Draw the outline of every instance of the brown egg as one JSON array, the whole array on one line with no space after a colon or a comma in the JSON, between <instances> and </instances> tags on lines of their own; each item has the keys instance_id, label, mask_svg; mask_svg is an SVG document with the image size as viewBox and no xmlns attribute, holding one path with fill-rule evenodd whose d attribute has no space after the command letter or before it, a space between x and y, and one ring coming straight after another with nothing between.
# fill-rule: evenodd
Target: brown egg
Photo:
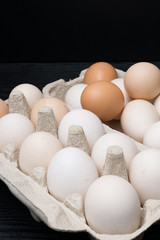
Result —
<instances>
[{"instance_id":1,"label":"brown egg","mask_svg":"<svg viewBox=\"0 0 160 240\"><path fill-rule=\"evenodd\" d=\"M127 92L131 98L135 99L139 99L150 100L154 98L160 94L160 72L158 67L151 63L147 62L140 62L132 65L127 71L124 77L124 85Z\"/></svg>"},{"instance_id":2,"label":"brown egg","mask_svg":"<svg viewBox=\"0 0 160 240\"><path fill-rule=\"evenodd\" d=\"M99 62L92 64L87 70L84 76L84 78L83 82L88 85L96 81L105 81L109 82L114 79L118 77L117 73L114 67L110 64L106 62Z\"/></svg>"},{"instance_id":3,"label":"brown egg","mask_svg":"<svg viewBox=\"0 0 160 240\"><path fill-rule=\"evenodd\" d=\"M88 110L92 112L98 116L101 120L102 122L109 121L113 119L120 114L122 110L124 107L124 97L119 87L112 83L104 81L98 81L100 82L95 82L87 86L83 91L81 97L81 104L83 108Z\"/></svg>"},{"instance_id":4,"label":"brown egg","mask_svg":"<svg viewBox=\"0 0 160 240\"><path fill-rule=\"evenodd\" d=\"M8 106L5 102L5 100L4 102L1 98L0 101L0 117L2 117L7 114L8 114L9 110Z\"/></svg>"},{"instance_id":5,"label":"brown egg","mask_svg":"<svg viewBox=\"0 0 160 240\"><path fill-rule=\"evenodd\" d=\"M35 127L37 123L37 119L39 108L42 106L47 106L51 107L53 111L58 124L58 126L60 122L63 117L69 110L65 103L61 100L57 98L53 97L44 97L35 103L32 109L31 114L31 121L34 123Z\"/></svg>"}]
</instances>

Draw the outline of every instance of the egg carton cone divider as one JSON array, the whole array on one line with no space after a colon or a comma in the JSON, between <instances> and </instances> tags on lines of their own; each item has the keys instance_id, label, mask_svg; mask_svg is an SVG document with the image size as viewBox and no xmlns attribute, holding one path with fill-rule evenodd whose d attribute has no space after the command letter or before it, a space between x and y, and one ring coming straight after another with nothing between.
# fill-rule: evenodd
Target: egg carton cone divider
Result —
<instances>
[{"instance_id":1,"label":"egg carton cone divider","mask_svg":"<svg viewBox=\"0 0 160 240\"><path fill-rule=\"evenodd\" d=\"M101 240L120 240L141 239L145 230L160 219L160 200L148 200L144 205L142 212L141 225L136 231L130 234L120 235L97 234L86 224L83 207L83 201L79 193L72 194L66 198L64 202L60 202L49 194L46 184L46 172L41 166L33 170L29 177L18 169L18 152L12 144L6 146L0 154L0 178L8 187L11 192L17 198L30 210L33 217L38 221L42 221L49 227L55 230L76 232L85 231L89 233L93 238ZM106 159L109 159L105 165L103 171L103 175L108 174L115 174L120 175L126 179L128 179L126 168L124 165L124 158L123 153L119 147L113 146L107 154ZM77 78L66 82L62 79L58 80L55 82L47 84L43 89L43 95L47 97L56 97L64 100L65 94L69 88L75 84L82 83L84 74L86 70L83 70ZM46 131L50 132L57 137L57 125L53 111L48 107L41 108L38 114L38 122L36 131ZM90 149L83 130L80 126L72 126L69 131L68 140L68 146L78 147L90 154ZM27 102L23 94L18 92L13 95L6 101L9 105L10 112L17 112L23 114L28 117L30 117L30 110ZM121 174L117 171L113 172L113 166L108 162L113 159L121 164L122 168ZM105 133L112 132L122 133L117 131L104 124ZM139 151L145 149L145 146L135 141ZM123 76L124 72L120 70L117 70L119 77ZM44 122L44 117L45 119L45 125Z\"/></svg>"}]
</instances>

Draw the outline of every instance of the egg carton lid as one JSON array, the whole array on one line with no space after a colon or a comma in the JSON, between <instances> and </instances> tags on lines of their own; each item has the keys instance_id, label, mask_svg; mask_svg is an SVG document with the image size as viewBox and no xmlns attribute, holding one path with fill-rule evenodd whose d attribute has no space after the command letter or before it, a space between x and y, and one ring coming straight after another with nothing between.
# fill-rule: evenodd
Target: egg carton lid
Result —
<instances>
[{"instance_id":1,"label":"egg carton lid","mask_svg":"<svg viewBox=\"0 0 160 240\"><path fill-rule=\"evenodd\" d=\"M145 230L160 219L160 200L152 200L150 199L146 201L142 210L141 219L141 224L139 228L134 232L130 234L113 235L105 234L99 234L94 231L88 226L84 220L83 216L76 212L77 209L71 206L72 202L68 205L57 200L46 191L45 184L38 179L39 174L43 178L45 173L42 170L44 169L38 169L39 172L37 176L35 172L32 176L27 176L17 168L17 165L15 160L17 156L16 153L16 149L10 149L5 155L3 151L0 154L0 179L7 185L9 189L15 197L19 199L30 211L33 217L38 221L42 221L49 227L55 230L76 232L85 231L89 233L93 238L101 240L120 240L141 239ZM48 84L43 88L43 92L44 96L52 96L59 97L63 99L66 92L69 88L75 84L79 83L83 81L83 77L86 70L83 70L80 74L78 78L66 82L62 79L58 80L55 82ZM117 131L104 124L105 133L112 132L116 132L120 134L124 134ZM137 146L140 151L146 147L135 140ZM78 209L80 209L81 205L81 199L75 195L76 202L77 200ZM120 70L116 70L118 71L120 77L124 76L124 72ZM59 93L62 91L63 94L60 97Z\"/></svg>"}]
</instances>

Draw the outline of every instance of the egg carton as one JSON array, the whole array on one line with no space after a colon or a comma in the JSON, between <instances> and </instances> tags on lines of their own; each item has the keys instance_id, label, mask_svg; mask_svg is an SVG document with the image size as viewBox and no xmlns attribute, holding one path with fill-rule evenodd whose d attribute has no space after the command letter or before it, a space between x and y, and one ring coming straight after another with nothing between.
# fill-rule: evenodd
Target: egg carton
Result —
<instances>
[{"instance_id":1,"label":"egg carton","mask_svg":"<svg viewBox=\"0 0 160 240\"><path fill-rule=\"evenodd\" d=\"M31 214L36 221L42 221L50 228L58 231L67 232L86 232L93 238L101 240L129 240L134 239L138 240L142 239L145 230L160 219L160 201L150 199L146 201L142 209L141 220L140 227L135 232L128 234L114 235L97 233L88 226L86 222L83 206L83 201L81 195L77 193L70 194L62 203L49 194L46 182L46 172L44 168L40 167L35 168L29 176L20 171L18 164L18 151L13 144L9 144L4 147L3 152L0 152L0 178L8 187L12 194L24 204L29 210ZM47 97L53 96L64 100L65 94L69 88L75 84L82 82L86 69L80 73L79 77L76 78L67 82L62 79L60 79L52 83L47 84L42 91L44 96ZM38 122L36 131L45 131L50 132L56 136L57 136L57 125L53 111L48 107L43 107L39 109L38 118ZM9 112L17 112L25 115L30 118L31 111L25 98L21 92L17 91L10 96L10 99L6 100L9 106ZM69 131L68 140L68 146L73 146L78 147L90 154L88 144L82 128L78 126L72 126ZM107 152L107 157L116 158L114 159L120 158L122 165L121 177L127 178L126 168L124 168L123 155L118 147L112 146L111 153ZM112 173L113 174L119 174L120 171L114 167L114 173L112 167L104 166L103 175ZM103 124L105 133L114 132L121 134L125 134L112 128L105 124ZM141 151L146 148L144 145L132 139L136 144L139 151ZM124 72L120 70L117 70L119 78L124 76Z\"/></svg>"}]
</instances>

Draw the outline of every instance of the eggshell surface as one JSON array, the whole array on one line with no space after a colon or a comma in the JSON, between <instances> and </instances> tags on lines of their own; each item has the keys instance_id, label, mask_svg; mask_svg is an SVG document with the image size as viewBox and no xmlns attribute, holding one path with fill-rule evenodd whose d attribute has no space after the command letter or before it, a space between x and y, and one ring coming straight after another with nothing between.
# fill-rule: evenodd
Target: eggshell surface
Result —
<instances>
[{"instance_id":1,"label":"eggshell surface","mask_svg":"<svg viewBox=\"0 0 160 240\"><path fill-rule=\"evenodd\" d=\"M160 116L160 95L159 95L153 100L153 104L157 110Z\"/></svg>"},{"instance_id":2,"label":"eggshell surface","mask_svg":"<svg viewBox=\"0 0 160 240\"><path fill-rule=\"evenodd\" d=\"M61 150L55 154L50 163L48 168L47 175L47 183L50 194L60 201L64 201L67 196L72 193L79 193L84 197L87 190L90 185L94 180L98 178L98 175L96 167L93 161L88 154L83 151L83 150L73 147L66 147Z\"/></svg>"},{"instance_id":3,"label":"eggshell surface","mask_svg":"<svg viewBox=\"0 0 160 240\"><path fill-rule=\"evenodd\" d=\"M159 148L160 150L160 121L153 123L146 131L144 134L143 139L143 144L150 148L157 148L155 149Z\"/></svg>"},{"instance_id":4,"label":"eggshell surface","mask_svg":"<svg viewBox=\"0 0 160 240\"><path fill-rule=\"evenodd\" d=\"M24 139L29 135L35 131L35 129L33 123L25 116L21 114L15 113L9 113L1 118L0 121L0 150L2 150L5 145L8 144L14 144L17 149L19 149Z\"/></svg>"},{"instance_id":5,"label":"eggshell surface","mask_svg":"<svg viewBox=\"0 0 160 240\"><path fill-rule=\"evenodd\" d=\"M140 222L140 217L141 213L140 202L137 194L134 188L129 182L122 178L117 176L111 175L106 175L108 176L103 176L94 181L90 186L86 194L84 203L85 211L86 218L89 225L95 232L102 234L128 234L133 232L139 228Z\"/></svg>"},{"instance_id":6,"label":"eggshell surface","mask_svg":"<svg viewBox=\"0 0 160 240\"><path fill-rule=\"evenodd\" d=\"M47 170L49 164L51 159L52 159L56 152L62 149L62 145L58 139L55 136L48 132L37 132L30 134L22 143L19 153L19 164L21 171L28 175L30 175L33 169L37 167L43 167Z\"/></svg>"},{"instance_id":7,"label":"eggshell surface","mask_svg":"<svg viewBox=\"0 0 160 240\"><path fill-rule=\"evenodd\" d=\"M129 167L129 165L134 156L138 153L137 147L136 146L134 142L127 136L123 134L113 133L107 133L99 138L95 143L93 146L91 154L91 157L94 161L98 170L99 174L101 175L105 161L108 147L113 145L117 145L121 147L123 151L123 152L127 167Z\"/></svg>"},{"instance_id":8,"label":"eggshell surface","mask_svg":"<svg viewBox=\"0 0 160 240\"><path fill-rule=\"evenodd\" d=\"M87 71L85 73L83 83L87 84L88 85L96 81L101 81L103 80L109 82L114 79L118 77L117 73L115 69L110 63L104 62L98 62L93 64L87 69Z\"/></svg>"},{"instance_id":9,"label":"eggshell surface","mask_svg":"<svg viewBox=\"0 0 160 240\"><path fill-rule=\"evenodd\" d=\"M76 84L74 85L70 88L69 89L66 93L65 96L65 102L68 107L70 110L80 108L82 108L81 103L81 95L83 91L87 85L88 84L84 84L83 83L79 84Z\"/></svg>"},{"instance_id":10,"label":"eggshell surface","mask_svg":"<svg viewBox=\"0 0 160 240\"><path fill-rule=\"evenodd\" d=\"M74 109L66 114L62 119L59 125L58 132L58 137L61 142L62 142L63 146L67 146L68 135L70 126L73 125L81 126L83 129L88 142L91 149L97 139L105 133L103 125L99 118L93 113L87 110L83 109Z\"/></svg>"},{"instance_id":11,"label":"eggshell surface","mask_svg":"<svg viewBox=\"0 0 160 240\"><path fill-rule=\"evenodd\" d=\"M8 105L5 103L6 102L1 99L0 100L0 118L7 114L8 114L9 110Z\"/></svg>"},{"instance_id":12,"label":"eggshell surface","mask_svg":"<svg viewBox=\"0 0 160 240\"><path fill-rule=\"evenodd\" d=\"M124 106L133 99L128 95L128 94L125 88L124 83L124 78L117 78L111 81L111 83L113 83L119 87L123 94L124 98Z\"/></svg>"},{"instance_id":13,"label":"eggshell surface","mask_svg":"<svg viewBox=\"0 0 160 240\"><path fill-rule=\"evenodd\" d=\"M146 200L151 199L160 199L160 187L159 189L160 183L160 176L159 172L160 166L160 150L158 150L150 148L151 149L146 149L138 153L133 159L130 165L129 174L130 181L136 190L139 196L142 205L144 204Z\"/></svg>"},{"instance_id":14,"label":"eggshell surface","mask_svg":"<svg viewBox=\"0 0 160 240\"><path fill-rule=\"evenodd\" d=\"M69 110L65 103L61 100L57 98L51 97L46 97L41 99L37 102L36 102L32 109L31 114L31 119L35 126L36 126L37 122L39 108L42 106L48 106L52 108L54 114L58 124L59 124L64 115L68 112L69 112Z\"/></svg>"},{"instance_id":15,"label":"eggshell surface","mask_svg":"<svg viewBox=\"0 0 160 240\"><path fill-rule=\"evenodd\" d=\"M122 129L124 133L137 141L142 142L143 142L143 137L147 128L153 124L155 122L159 121L160 119L160 117L157 110L156 109L153 104L148 101L140 99L136 99L129 102L125 107L122 112L120 121L121 123Z\"/></svg>"},{"instance_id":16,"label":"eggshell surface","mask_svg":"<svg viewBox=\"0 0 160 240\"><path fill-rule=\"evenodd\" d=\"M140 62L132 65L126 72L126 73L124 77L124 84L127 91L130 97L132 97L134 99L142 99L149 100L154 98L158 95L160 94L160 72L158 67L151 63L145 62Z\"/></svg>"},{"instance_id":17,"label":"eggshell surface","mask_svg":"<svg viewBox=\"0 0 160 240\"><path fill-rule=\"evenodd\" d=\"M13 89L12 90L10 94L10 95L14 92L18 90L19 91L21 91L24 95L31 109L32 109L32 108L36 102L42 98L43 98L43 95L39 88L38 88L32 84L26 83L22 83L24 84L21 84L17 86Z\"/></svg>"},{"instance_id":18,"label":"eggshell surface","mask_svg":"<svg viewBox=\"0 0 160 240\"><path fill-rule=\"evenodd\" d=\"M104 81L100 81L91 84L86 87L82 93L81 98L81 100L82 108L86 109L92 112L98 116L103 122L111 120L118 116L121 112L124 107L124 97L121 90L115 84L108 82Z\"/></svg>"}]
</instances>

